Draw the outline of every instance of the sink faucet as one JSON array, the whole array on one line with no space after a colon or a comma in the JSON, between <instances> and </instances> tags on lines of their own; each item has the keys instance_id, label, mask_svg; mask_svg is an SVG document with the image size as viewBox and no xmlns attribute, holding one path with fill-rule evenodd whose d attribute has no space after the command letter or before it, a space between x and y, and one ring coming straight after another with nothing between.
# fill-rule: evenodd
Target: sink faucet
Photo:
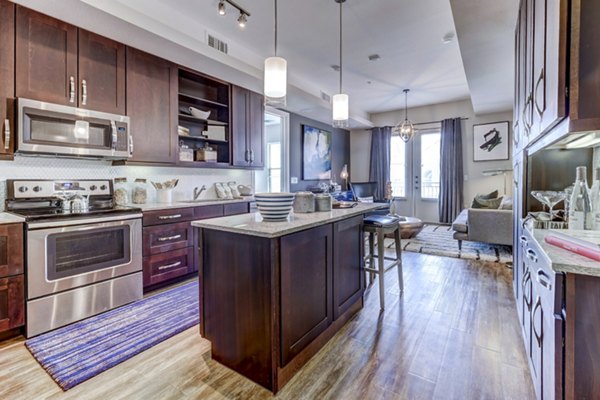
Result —
<instances>
[{"instance_id":1,"label":"sink faucet","mask_svg":"<svg viewBox=\"0 0 600 400\"><path fill-rule=\"evenodd\" d=\"M206 186L204 185L203 184L201 188L195 187L193 191L193 200L197 200L198 198L201 194L203 192L206 190Z\"/></svg>"}]
</instances>

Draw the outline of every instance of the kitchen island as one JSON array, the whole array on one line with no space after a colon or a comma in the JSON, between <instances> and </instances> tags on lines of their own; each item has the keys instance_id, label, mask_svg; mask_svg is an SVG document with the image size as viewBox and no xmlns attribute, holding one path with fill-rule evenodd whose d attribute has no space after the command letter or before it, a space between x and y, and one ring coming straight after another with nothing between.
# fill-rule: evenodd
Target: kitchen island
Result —
<instances>
[{"instance_id":1,"label":"kitchen island","mask_svg":"<svg viewBox=\"0 0 600 400\"><path fill-rule=\"evenodd\" d=\"M364 274L362 270L364 247L362 229L364 214L381 207L381 204L358 204L355 208L326 212L291 215L286 222L263 222L258 213L232 216L192 222L198 229L200 296L200 334L212 343L212 358L275 393L276 393L363 306Z\"/></svg>"}]
</instances>

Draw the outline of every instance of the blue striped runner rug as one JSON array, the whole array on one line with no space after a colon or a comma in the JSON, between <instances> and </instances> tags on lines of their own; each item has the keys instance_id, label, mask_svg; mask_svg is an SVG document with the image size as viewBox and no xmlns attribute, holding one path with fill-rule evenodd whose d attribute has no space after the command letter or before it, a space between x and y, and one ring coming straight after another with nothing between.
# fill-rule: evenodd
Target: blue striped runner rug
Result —
<instances>
[{"instance_id":1,"label":"blue striped runner rug","mask_svg":"<svg viewBox=\"0 0 600 400\"><path fill-rule=\"evenodd\" d=\"M53 331L28 340L25 345L40 364L58 384L65 391L183 331L199 323L199 295L198 282L191 282L181 286Z\"/></svg>"}]
</instances>

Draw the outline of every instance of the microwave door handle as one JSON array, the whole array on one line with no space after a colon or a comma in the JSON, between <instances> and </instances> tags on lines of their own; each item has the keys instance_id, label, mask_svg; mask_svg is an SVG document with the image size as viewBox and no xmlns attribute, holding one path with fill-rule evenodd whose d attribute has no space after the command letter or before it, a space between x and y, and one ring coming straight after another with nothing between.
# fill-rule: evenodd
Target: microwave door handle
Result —
<instances>
[{"instance_id":1,"label":"microwave door handle","mask_svg":"<svg viewBox=\"0 0 600 400\"><path fill-rule=\"evenodd\" d=\"M131 135L128 135L129 154L131 157L133 154L134 145L133 143L133 139Z\"/></svg>"},{"instance_id":2,"label":"microwave door handle","mask_svg":"<svg viewBox=\"0 0 600 400\"><path fill-rule=\"evenodd\" d=\"M117 129L115 121L111 121L112 140L111 147L113 151L116 151L117 142L118 138L117 133Z\"/></svg>"}]
</instances>

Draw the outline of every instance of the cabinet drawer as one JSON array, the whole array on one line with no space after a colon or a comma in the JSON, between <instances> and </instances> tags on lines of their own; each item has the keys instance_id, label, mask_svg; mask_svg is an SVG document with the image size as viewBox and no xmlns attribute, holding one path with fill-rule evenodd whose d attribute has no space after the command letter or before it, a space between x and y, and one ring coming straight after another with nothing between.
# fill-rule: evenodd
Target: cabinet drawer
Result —
<instances>
[{"instance_id":1,"label":"cabinet drawer","mask_svg":"<svg viewBox=\"0 0 600 400\"><path fill-rule=\"evenodd\" d=\"M194 219L205 219L219 217L223 216L223 212L224 210L223 205L206 205L208 206L194 207Z\"/></svg>"},{"instance_id":2,"label":"cabinet drawer","mask_svg":"<svg viewBox=\"0 0 600 400\"><path fill-rule=\"evenodd\" d=\"M194 260L192 247L175 250L168 252L145 257L143 261L143 275L144 287L155 285L187 274L193 271L193 264Z\"/></svg>"},{"instance_id":3,"label":"cabinet drawer","mask_svg":"<svg viewBox=\"0 0 600 400\"><path fill-rule=\"evenodd\" d=\"M182 223L159 225L146 227L143 228L143 255L148 256L182 248L193 246L193 230L190 222L182 222Z\"/></svg>"},{"instance_id":4,"label":"cabinet drawer","mask_svg":"<svg viewBox=\"0 0 600 400\"><path fill-rule=\"evenodd\" d=\"M22 326L24 323L24 282L23 275L19 275L13 277L0 279L0 332L8 330Z\"/></svg>"},{"instance_id":5,"label":"cabinet drawer","mask_svg":"<svg viewBox=\"0 0 600 400\"><path fill-rule=\"evenodd\" d=\"M23 259L24 255L23 246L23 229L22 224L9 224L5 225L0 225L0 278L21 274L23 273Z\"/></svg>"},{"instance_id":6,"label":"cabinet drawer","mask_svg":"<svg viewBox=\"0 0 600 400\"><path fill-rule=\"evenodd\" d=\"M194 208L189 208L171 209L155 211L143 212L143 225L145 226L165 224L182 222L186 221L190 221L194 219Z\"/></svg>"},{"instance_id":7,"label":"cabinet drawer","mask_svg":"<svg viewBox=\"0 0 600 400\"><path fill-rule=\"evenodd\" d=\"M224 207L224 215L227 216L231 215L244 214L249 212L249 207L247 202L243 202L241 203L225 204Z\"/></svg>"}]
</instances>

